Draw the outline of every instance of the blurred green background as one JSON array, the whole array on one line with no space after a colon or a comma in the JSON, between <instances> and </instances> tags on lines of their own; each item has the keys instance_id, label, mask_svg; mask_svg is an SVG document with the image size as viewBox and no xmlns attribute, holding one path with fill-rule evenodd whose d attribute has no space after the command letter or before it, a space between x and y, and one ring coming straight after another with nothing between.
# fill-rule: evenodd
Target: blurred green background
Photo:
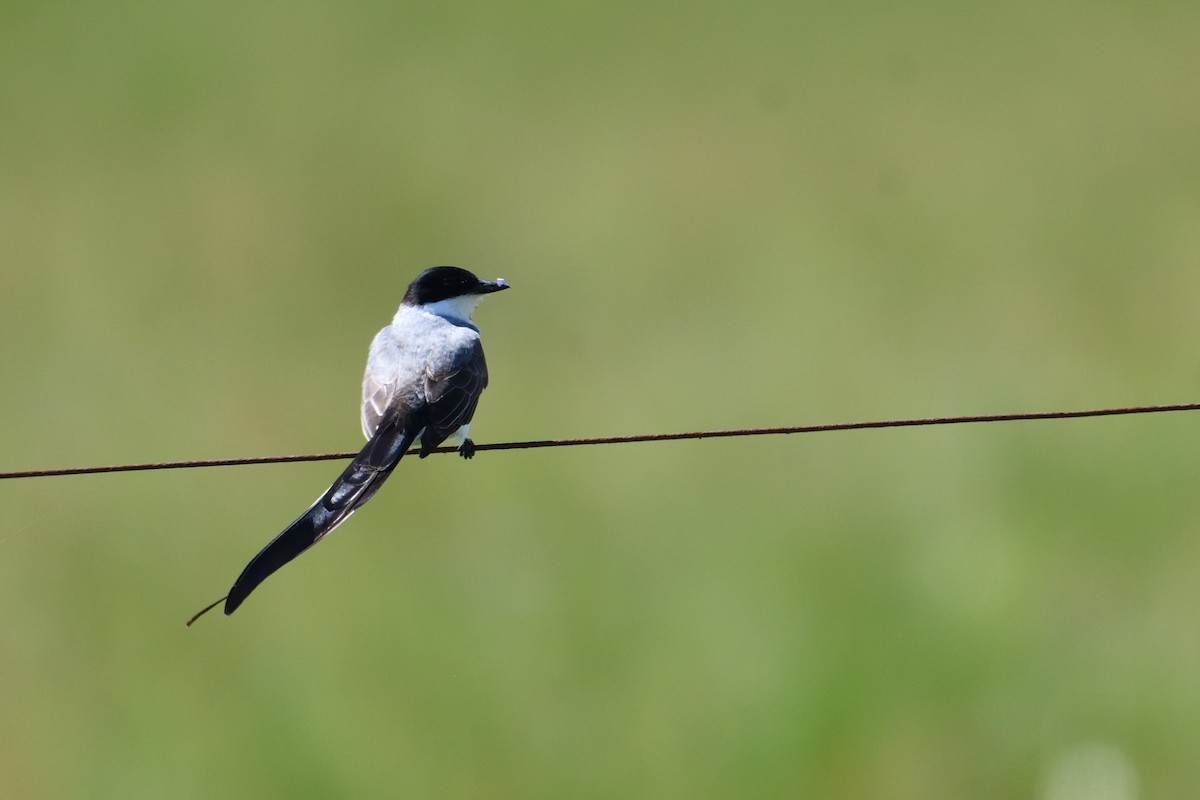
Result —
<instances>
[{"instance_id":1,"label":"blurred green background","mask_svg":"<svg viewBox=\"0 0 1200 800\"><path fill-rule=\"evenodd\" d=\"M359 447L358 394L367 345L421 268L451 262L514 286L479 309L493 379L472 428L477 442L1193 401L1200 397L1200 97L1200 9L1195 2L481 4L10 2L0 6L1 469L347 450ZM7 798L416 797L577 798L1173 798L1200 794L1200 418L1178 415L495 453L407 461L373 502L328 541L275 576L232 618L184 619L227 589L250 556L314 499L342 467L334 462L0 482L0 796Z\"/></svg>"}]
</instances>

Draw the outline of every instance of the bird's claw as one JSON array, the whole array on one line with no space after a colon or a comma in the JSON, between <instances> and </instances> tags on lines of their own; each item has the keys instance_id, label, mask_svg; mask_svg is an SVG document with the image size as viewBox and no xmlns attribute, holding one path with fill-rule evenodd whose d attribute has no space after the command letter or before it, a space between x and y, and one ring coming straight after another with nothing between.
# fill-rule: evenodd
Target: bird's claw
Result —
<instances>
[{"instance_id":1,"label":"bird's claw","mask_svg":"<svg viewBox=\"0 0 1200 800\"><path fill-rule=\"evenodd\" d=\"M471 459L475 454L476 448L474 442L467 437L458 448L458 452L461 457L465 459Z\"/></svg>"}]
</instances>

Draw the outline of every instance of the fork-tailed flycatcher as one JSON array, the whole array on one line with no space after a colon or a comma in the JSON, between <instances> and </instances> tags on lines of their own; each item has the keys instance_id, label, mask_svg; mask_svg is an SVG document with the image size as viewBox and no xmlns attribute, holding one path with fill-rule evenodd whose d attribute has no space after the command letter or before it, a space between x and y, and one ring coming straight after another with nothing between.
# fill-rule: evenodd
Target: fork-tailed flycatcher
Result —
<instances>
[{"instance_id":1,"label":"fork-tailed flycatcher","mask_svg":"<svg viewBox=\"0 0 1200 800\"><path fill-rule=\"evenodd\" d=\"M444 443L456 445L462 458L474 456L474 443L466 435L480 396L489 379L478 329L470 317L485 295L508 288L504 280L483 281L467 270L446 265L425 270L410 284L391 323L378 332L370 347L363 385L362 426L368 442L341 475L309 509L267 545L247 565L225 598L224 614L230 615L262 581L343 523L376 492L411 446L420 442L420 459ZM217 601L191 619L189 624L222 601Z\"/></svg>"}]
</instances>

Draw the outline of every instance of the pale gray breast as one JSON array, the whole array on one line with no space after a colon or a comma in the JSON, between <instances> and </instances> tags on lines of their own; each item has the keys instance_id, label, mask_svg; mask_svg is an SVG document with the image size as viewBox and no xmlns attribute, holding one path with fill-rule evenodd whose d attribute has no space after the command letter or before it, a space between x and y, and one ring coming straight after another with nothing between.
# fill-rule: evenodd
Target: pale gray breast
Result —
<instances>
[{"instance_id":1,"label":"pale gray breast","mask_svg":"<svg viewBox=\"0 0 1200 800\"><path fill-rule=\"evenodd\" d=\"M459 369L462 363L474 350L479 339L478 329L453 324L442 318L412 309L402 309L391 325L385 327L376 335L370 347L363 384L362 425L365 437L371 438L383 419L405 414L425 401L424 391L429 379Z\"/></svg>"}]
</instances>

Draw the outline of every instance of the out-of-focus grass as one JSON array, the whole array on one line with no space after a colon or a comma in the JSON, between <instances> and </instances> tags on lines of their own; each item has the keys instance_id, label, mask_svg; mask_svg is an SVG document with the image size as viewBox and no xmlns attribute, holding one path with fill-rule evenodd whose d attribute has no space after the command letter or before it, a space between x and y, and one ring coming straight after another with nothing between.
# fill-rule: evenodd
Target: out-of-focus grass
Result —
<instances>
[{"instance_id":1,"label":"out-of-focus grass","mask_svg":"<svg viewBox=\"0 0 1200 800\"><path fill-rule=\"evenodd\" d=\"M515 285L479 311L494 379L474 425L479 441L1189 400L1196 396L1200 242L1200 109L1194 97L1200 13L1193 4L805 4L433 5L16 4L0 13L0 236L4 265L0 320L4 468L342 449L358 443L357 386L367 343L421 267L456 262ZM1180 416L510 453L406 462L383 493L336 536L271 579L235 617L182 628L187 615L226 588L247 558L323 489L338 468L321 464L12 482L0 486L0 797L1072 797L1096 775L1118 796L1183 797L1200 787L1192 745L1200 734L1196 422Z\"/></svg>"}]
</instances>

